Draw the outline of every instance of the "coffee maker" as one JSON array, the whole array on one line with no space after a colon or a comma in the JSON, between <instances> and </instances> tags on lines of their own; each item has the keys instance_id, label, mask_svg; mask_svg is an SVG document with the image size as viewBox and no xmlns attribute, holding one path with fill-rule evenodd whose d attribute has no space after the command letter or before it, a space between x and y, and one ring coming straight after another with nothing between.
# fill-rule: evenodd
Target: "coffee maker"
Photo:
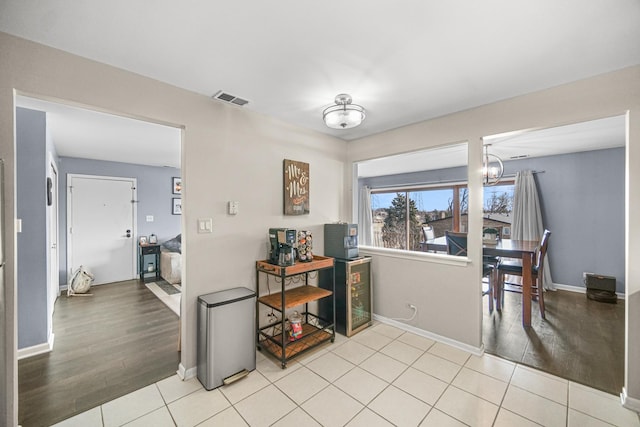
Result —
<instances>
[{"instance_id":1,"label":"coffee maker","mask_svg":"<svg viewBox=\"0 0 640 427\"><path fill-rule=\"evenodd\" d=\"M289 266L294 265L295 259L295 249L297 234L296 230L284 228L269 228L269 247L270 251L269 256L269 263L282 266Z\"/></svg>"}]
</instances>

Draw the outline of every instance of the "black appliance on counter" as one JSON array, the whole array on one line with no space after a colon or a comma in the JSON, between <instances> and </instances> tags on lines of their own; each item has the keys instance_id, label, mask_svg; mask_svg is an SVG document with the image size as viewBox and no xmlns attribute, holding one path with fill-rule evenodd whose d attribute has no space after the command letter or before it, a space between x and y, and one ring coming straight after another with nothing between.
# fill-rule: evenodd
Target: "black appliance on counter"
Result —
<instances>
[{"instance_id":1,"label":"black appliance on counter","mask_svg":"<svg viewBox=\"0 0 640 427\"><path fill-rule=\"evenodd\" d=\"M290 266L295 264L295 249L297 237L297 233L295 229L279 228L269 228L269 263L281 266Z\"/></svg>"},{"instance_id":2,"label":"black appliance on counter","mask_svg":"<svg viewBox=\"0 0 640 427\"><path fill-rule=\"evenodd\" d=\"M341 259L354 259L358 257L358 224L336 223L324 225L324 255L330 257Z\"/></svg>"}]
</instances>

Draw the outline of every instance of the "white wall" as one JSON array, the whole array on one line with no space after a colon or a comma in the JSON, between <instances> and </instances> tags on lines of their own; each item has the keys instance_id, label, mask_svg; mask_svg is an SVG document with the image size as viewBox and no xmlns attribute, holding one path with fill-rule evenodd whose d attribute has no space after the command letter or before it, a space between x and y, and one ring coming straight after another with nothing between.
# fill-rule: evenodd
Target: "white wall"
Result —
<instances>
[{"instance_id":1,"label":"white wall","mask_svg":"<svg viewBox=\"0 0 640 427\"><path fill-rule=\"evenodd\" d=\"M397 297L379 298L376 310L388 317L407 317L398 298L407 299L420 307L422 312L438 311L440 306L455 297L455 304L450 304L451 310L440 317L421 318L416 326L429 331L440 329L441 334L472 346L480 345L481 308L478 289L473 285L458 287L459 280L472 284L480 282L479 264L481 251L481 137L511 131L549 127L624 114L630 110L626 179L626 288L627 327L625 388L630 402L640 407L640 335L630 332L637 322L635 313L640 313L640 298L632 297L640 294L640 267L636 260L640 258L640 223L636 220L640 206L640 65L568 84L411 125L348 143L348 171L353 162L422 149L465 140L469 141L470 238L469 242L471 263L460 271L460 267L421 261L408 262L394 258L374 260L374 265L383 264L393 271L403 271L402 280L375 269L374 292L382 292L389 287L394 287Z\"/></svg>"},{"instance_id":2,"label":"white wall","mask_svg":"<svg viewBox=\"0 0 640 427\"><path fill-rule=\"evenodd\" d=\"M187 369L196 367L196 302L199 295L240 285L255 288L255 261L266 257L267 228L285 226L309 229L322 236L322 224L342 218L347 203L344 192L346 143L340 140L283 123L238 107L225 105L206 96L195 94L137 75L57 50L0 33L0 157L6 160L5 203L6 283L6 315L1 324L8 331L3 370L7 375L0 394L4 396L0 410L0 425L16 425L17 410L15 307L16 243L14 222L15 210L14 90L26 95L68 101L127 116L183 127L182 163L183 193L183 252L185 261L182 318L182 341L181 364ZM298 217L283 217L282 210L283 161L286 158L310 163L310 215ZM197 218L212 218L214 227L212 234L197 234ZM239 200L239 215L225 215L226 202L230 200ZM317 240L316 252L322 253L322 242Z\"/></svg>"}]
</instances>

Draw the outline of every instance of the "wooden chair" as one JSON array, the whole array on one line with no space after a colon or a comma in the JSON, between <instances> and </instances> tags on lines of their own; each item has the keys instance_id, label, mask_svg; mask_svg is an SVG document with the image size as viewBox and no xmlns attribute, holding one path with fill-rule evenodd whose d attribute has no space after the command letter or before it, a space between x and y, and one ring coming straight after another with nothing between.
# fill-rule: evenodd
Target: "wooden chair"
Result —
<instances>
[{"instance_id":1,"label":"wooden chair","mask_svg":"<svg viewBox=\"0 0 640 427\"><path fill-rule=\"evenodd\" d=\"M447 252L449 255L462 256L467 256L467 233L459 233L446 230L445 234L447 245ZM494 304L494 294L495 272L494 265L487 263L483 263L483 268L482 277L488 277L488 287L486 290L482 289L482 296L489 295L489 310L493 312Z\"/></svg>"},{"instance_id":2,"label":"wooden chair","mask_svg":"<svg viewBox=\"0 0 640 427\"><path fill-rule=\"evenodd\" d=\"M539 306L541 317L545 319L544 294L544 290L542 284L544 261L548 246L549 240L551 233L549 230L545 230L536 254L535 263L532 267L532 290L531 288L532 299L537 299ZM500 294L497 300L497 308L500 309L504 300L504 279L505 275L513 275L522 277L522 260L501 259L497 267L497 272L496 295ZM511 284L509 285L522 287L522 284Z\"/></svg>"}]
</instances>

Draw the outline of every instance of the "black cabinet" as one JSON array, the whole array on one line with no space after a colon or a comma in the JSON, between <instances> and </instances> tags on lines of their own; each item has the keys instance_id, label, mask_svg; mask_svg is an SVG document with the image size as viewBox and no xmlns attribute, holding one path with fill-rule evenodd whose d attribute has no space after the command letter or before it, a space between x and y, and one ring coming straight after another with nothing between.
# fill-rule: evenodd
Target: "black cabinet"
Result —
<instances>
[{"instance_id":1,"label":"black cabinet","mask_svg":"<svg viewBox=\"0 0 640 427\"><path fill-rule=\"evenodd\" d=\"M371 257L362 257L354 259L335 259L335 303L336 331L349 337L372 324L372 300ZM333 285L331 278L326 275L321 275L320 287L327 288ZM323 301L319 301L319 315L330 312L333 308Z\"/></svg>"},{"instance_id":2,"label":"black cabinet","mask_svg":"<svg viewBox=\"0 0 640 427\"><path fill-rule=\"evenodd\" d=\"M140 280L144 280L147 276L147 275L154 274L155 280L160 278L160 244L140 244L138 248L139 262L139 272Z\"/></svg>"}]
</instances>

